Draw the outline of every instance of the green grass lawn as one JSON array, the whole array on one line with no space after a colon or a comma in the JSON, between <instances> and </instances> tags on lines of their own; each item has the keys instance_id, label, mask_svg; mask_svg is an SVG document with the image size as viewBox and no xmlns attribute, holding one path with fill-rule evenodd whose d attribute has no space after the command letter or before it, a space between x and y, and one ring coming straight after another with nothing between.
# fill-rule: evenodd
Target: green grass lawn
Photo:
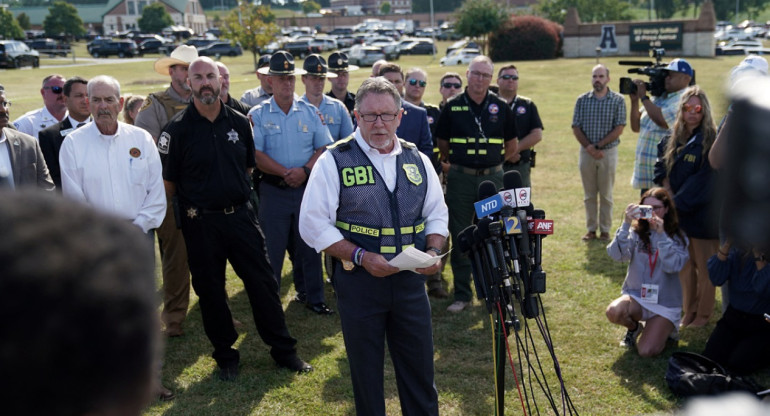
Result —
<instances>
[{"instance_id":1,"label":"green grass lawn","mask_svg":"<svg viewBox=\"0 0 770 416\"><path fill-rule=\"evenodd\" d=\"M678 350L701 351L719 313L705 329L684 329L680 343L668 347L659 358L643 359L617 345L625 329L607 323L603 308L619 294L627 266L610 261L601 242L582 243L579 237L585 232L580 179L577 167L578 147L570 128L575 97L590 89L590 71L596 62L594 58L519 62L520 93L535 99L545 126L543 142L537 146L539 163L533 171L533 203L555 221L555 234L544 240L543 267L548 273L546 293L541 296L567 390L580 414L588 415L669 413L683 404L670 394L663 378L670 353ZM289 300L294 296L289 262L285 263L281 294L289 328L298 341L298 352L316 368L313 373L301 376L277 368L255 331L248 302L239 280L231 271L227 282L234 316L244 323L237 345L241 353L241 375L234 384L216 380L212 349L202 329L197 297L193 296L184 336L167 341L162 381L177 392L177 399L168 403L154 403L145 414L149 415L347 415L354 413L351 383L338 316L320 317ZM434 330L436 381L442 415L494 415L491 331L486 309L477 302L466 312L455 316L444 310L451 301L432 301ZM0 71L0 79L13 103L12 119L41 104L38 92L41 78L56 71L66 76L110 74L121 80L124 93L145 94L163 88L169 79L154 73L151 62L137 62L128 58L120 65L97 65ZM729 69L740 61L741 57L723 57L714 59L691 58L699 82L711 97L717 121L723 116L726 104L723 87ZM629 186L636 136L629 128L622 134L615 192L614 228L620 224L623 206L638 199L638 192ZM436 57L403 57L398 61L405 69L418 65L429 72L426 102L439 102L438 79L447 70L465 73L465 67L440 68ZM250 54L237 58L222 58L231 70L231 89L235 97L257 85ZM392 365L386 364L387 414L400 414ZM510 368L506 374L506 414L521 414ZM613 90L627 68L617 66L617 57L601 58L610 69ZM552 367L540 342L538 347L553 390L557 388ZM352 90L369 74L366 67L351 75ZM327 301L336 310L333 293L327 284ZM552 414L540 397L541 413ZM43 65L59 62L44 58ZM298 93L302 93L302 83L297 80ZM449 267L444 275L452 282ZM766 373L761 380L770 384Z\"/></svg>"}]
</instances>

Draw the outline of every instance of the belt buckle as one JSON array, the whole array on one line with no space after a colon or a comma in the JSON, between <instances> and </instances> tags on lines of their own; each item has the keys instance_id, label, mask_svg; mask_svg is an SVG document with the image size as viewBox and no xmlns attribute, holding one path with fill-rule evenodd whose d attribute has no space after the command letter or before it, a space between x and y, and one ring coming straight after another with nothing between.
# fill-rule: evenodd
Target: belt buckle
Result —
<instances>
[{"instance_id":1,"label":"belt buckle","mask_svg":"<svg viewBox=\"0 0 770 416\"><path fill-rule=\"evenodd\" d=\"M223 211L225 215L228 215L233 213L236 207L232 206L231 207L225 208Z\"/></svg>"},{"instance_id":2,"label":"belt buckle","mask_svg":"<svg viewBox=\"0 0 770 416\"><path fill-rule=\"evenodd\" d=\"M481 168L483 169L477 169L476 172L476 176L483 176L487 174L486 171L488 170L485 168Z\"/></svg>"}]
</instances>

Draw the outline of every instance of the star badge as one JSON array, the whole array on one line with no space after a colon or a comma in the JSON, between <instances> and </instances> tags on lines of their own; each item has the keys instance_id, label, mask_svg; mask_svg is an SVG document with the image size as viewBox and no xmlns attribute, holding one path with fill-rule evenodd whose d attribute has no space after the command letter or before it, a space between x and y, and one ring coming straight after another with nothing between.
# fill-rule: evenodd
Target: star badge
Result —
<instances>
[{"instance_id":1,"label":"star badge","mask_svg":"<svg viewBox=\"0 0 770 416\"><path fill-rule=\"evenodd\" d=\"M228 139L227 140L233 143L239 141L238 133L233 129L226 134L228 135Z\"/></svg>"},{"instance_id":2,"label":"star badge","mask_svg":"<svg viewBox=\"0 0 770 416\"><path fill-rule=\"evenodd\" d=\"M193 219L197 218L198 214L198 210L196 208L192 207L191 207L187 209L187 214L188 218Z\"/></svg>"}]
</instances>

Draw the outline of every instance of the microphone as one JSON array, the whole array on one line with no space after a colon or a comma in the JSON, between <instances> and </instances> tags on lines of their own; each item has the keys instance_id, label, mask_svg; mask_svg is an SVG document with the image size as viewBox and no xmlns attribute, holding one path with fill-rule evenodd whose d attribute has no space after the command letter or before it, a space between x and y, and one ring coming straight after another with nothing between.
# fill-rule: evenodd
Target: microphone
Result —
<instances>
[{"instance_id":1,"label":"microphone","mask_svg":"<svg viewBox=\"0 0 770 416\"><path fill-rule=\"evenodd\" d=\"M505 230L505 236L504 240L507 244L507 253L513 265L512 278L513 276L513 293L517 300L521 301L521 292L518 280L521 276L521 270L516 242L516 234L521 234L521 224L512 207L506 206L501 211L502 220Z\"/></svg>"},{"instance_id":2,"label":"microphone","mask_svg":"<svg viewBox=\"0 0 770 416\"><path fill-rule=\"evenodd\" d=\"M472 225L459 232L457 239L457 247L461 252L469 255L471 265L474 284L476 288L477 298L486 300L488 312L492 313L492 307L487 298L487 293L485 285L485 277L484 266L480 257L473 234L476 229L476 225Z\"/></svg>"},{"instance_id":3,"label":"microphone","mask_svg":"<svg viewBox=\"0 0 770 416\"><path fill-rule=\"evenodd\" d=\"M503 205L503 201L497 190L495 185L492 181L486 180L479 184L478 191L478 202L473 203L476 211L476 216L480 219L500 211Z\"/></svg>"},{"instance_id":4,"label":"microphone","mask_svg":"<svg viewBox=\"0 0 770 416\"><path fill-rule=\"evenodd\" d=\"M526 209L530 205L531 191L531 187L524 187L520 173L514 170L504 173L503 181L505 190L500 193L504 195L510 195L511 202L506 204L512 207L517 207Z\"/></svg>"},{"instance_id":5,"label":"microphone","mask_svg":"<svg viewBox=\"0 0 770 416\"><path fill-rule=\"evenodd\" d=\"M528 228L531 228L534 239L534 266L531 274L532 286L531 291L535 293L544 293L546 289L546 273L542 269L541 265L542 259L542 239L548 235L553 234L553 220L545 220L545 212L542 210L534 210L530 226L528 223Z\"/></svg>"}]
</instances>

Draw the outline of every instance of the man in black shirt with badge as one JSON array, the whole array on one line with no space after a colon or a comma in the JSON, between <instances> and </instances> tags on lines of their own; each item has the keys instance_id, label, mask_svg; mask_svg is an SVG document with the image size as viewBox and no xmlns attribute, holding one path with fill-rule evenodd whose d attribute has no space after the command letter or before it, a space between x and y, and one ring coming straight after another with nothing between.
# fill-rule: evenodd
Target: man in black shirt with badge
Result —
<instances>
[{"instance_id":1,"label":"man in black shirt with badge","mask_svg":"<svg viewBox=\"0 0 770 416\"><path fill-rule=\"evenodd\" d=\"M198 296L205 331L214 347L213 357L219 367L218 377L225 381L234 380L238 374L239 352L231 347L238 337L227 303L225 267L228 260L241 279L250 302L258 331L264 342L272 347L270 354L279 366L301 373L311 371L312 367L297 356L294 339L289 334L272 269L265 252L265 243L255 214L248 200L250 191L248 177L256 165L251 128L247 118L223 104L219 98L221 88L219 70L211 58L201 57L190 63L188 81L193 93L193 101L187 108L173 117L159 138L158 147L163 163L163 178L169 198L178 198L178 217L187 248L193 287Z\"/></svg>"},{"instance_id":2,"label":"man in black shirt with badge","mask_svg":"<svg viewBox=\"0 0 770 416\"><path fill-rule=\"evenodd\" d=\"M503 187L503 161L508 159L517 151L516 128L515 119L508 104L497 96L488 92L494 69L492 61L488 57L481 55L472 60L466 72L467 84L465 92L450 99L443 109L436 127L436 132L442 162L448 161L450 165L447 177L446 203L449 208L449 230L454 242L458 241L456 236L472 222L479 183L488 180L494 182L497 188ZM455 250L450 257L454 278L455 301L446 309L450 312L461 312L470 304L472 295L470 280L471 266L469 258Z\"/></svg>"}]
</instances>

